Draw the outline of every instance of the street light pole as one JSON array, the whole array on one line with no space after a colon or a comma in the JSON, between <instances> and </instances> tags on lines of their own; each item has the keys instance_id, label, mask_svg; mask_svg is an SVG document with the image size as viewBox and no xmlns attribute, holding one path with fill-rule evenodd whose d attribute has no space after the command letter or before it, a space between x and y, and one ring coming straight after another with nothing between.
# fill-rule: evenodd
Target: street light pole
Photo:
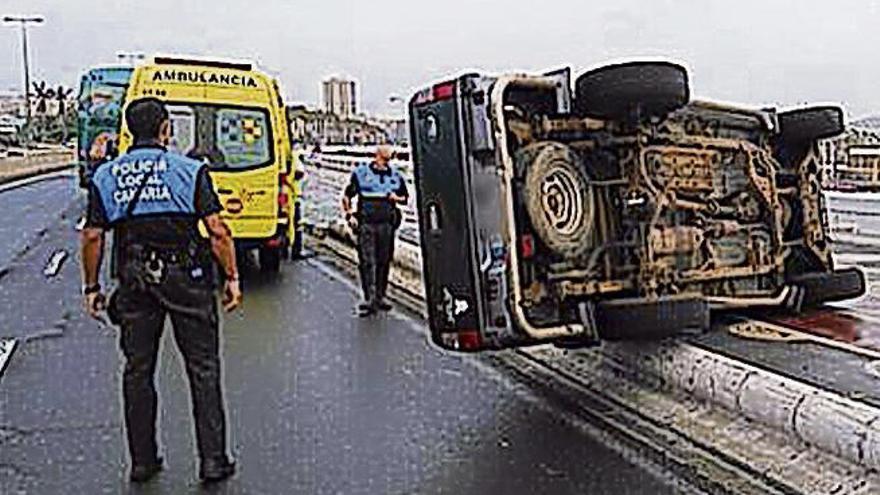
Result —
<instances>
[{"instance_id":1,"label":"street light pole","mask_svg":"<svg viewBox=\"0 0 880 495\"><path fill-rule=\"evenodd\" d=\"M26 17L18 16L5 16L2 20L6 23L19 23L21 27L24 76L25 100L26 111L25 134L26 144L29 145L32 113L31 112L30 87L30 80L28 48L27 26L29 23L38 24L44 22L43 17L37 16Z\"/></svg>"}]
</instances>

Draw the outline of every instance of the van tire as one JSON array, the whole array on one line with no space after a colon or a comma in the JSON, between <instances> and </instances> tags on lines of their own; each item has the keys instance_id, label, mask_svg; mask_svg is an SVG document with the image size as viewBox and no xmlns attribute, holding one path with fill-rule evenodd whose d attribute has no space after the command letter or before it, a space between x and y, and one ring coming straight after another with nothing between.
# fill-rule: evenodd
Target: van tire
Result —
<instances>
[{"instance_id":1,"label":"van tire","mask_svg":"<svg viewBox=\"0 0 880 495\"><path fill-rule=\"evenodd\" d=\"M635 115L643 117L663 116L686 105L689 101L690 93L687 70L682 66L668 62L632 62L606 66L585 73L576 80L576 96L575 109L582 115L608 120L628 119Z\"/></svg>"},{"instance_id":2,"label":"van tire","mask_svg":"<svg viewBox=\"0 0 880 495\"><path fill-rule=\"evenodd\" d=\"M279 272L280 270L282 255L281 248L260 247L259 250L259 265L262 273L275 274Z\"/></svg>"},{"instance_id":3,"label":"van tire","mask_svg":"<svg viewBox=\"0 0 880 495\"><path fill-rule=\"evenodd\" d=\"M843 112L841 108L836 106L819 106L782 112L777 115L779 130L779 139L786 143L806 143L836 136L844 132L845 128Z\"/></svg>"},{"instance_id":4,"label":"van tire","mask_svg":"<svg viewBox=\"0 0 880 495\"><path fill-rule=\"evenodd\" d=\"M867 285L864 272L857 268L850 268L833 271L807 273L791 278L791 283L803 291L801 307L805 308L819 306L826 303L846 300L856 298L865 294Z\"/></svg>"},{"instance_id":5,"label":"van tire","mask_svg":"<svg viewBox=\"0 0 880 495\"><path fill-rule=\"evenodd\" d=\"M711 322L709 305L702 298L686 296L667 296L651 300L640 297L605 300L599 302L596 307L596 318L600 338L609 341L660 339L676 335L703 333L709 329Z\"/></svg>"},{"instance_id":6,"label":"van tire","mask_svg":"<svg viewBox=\"0 0 880 495\"><path fill-rule=\"evenodd\" d=\"M515 156L517 170L523 170L525 174L522 192L526 211L537 236L549 249L559 255L569 259L582 257L592 246L594 218L594 198L592 189L581 159L569 146L556 142L537 142L518 150Z\"/></svg>"}]
</instances>

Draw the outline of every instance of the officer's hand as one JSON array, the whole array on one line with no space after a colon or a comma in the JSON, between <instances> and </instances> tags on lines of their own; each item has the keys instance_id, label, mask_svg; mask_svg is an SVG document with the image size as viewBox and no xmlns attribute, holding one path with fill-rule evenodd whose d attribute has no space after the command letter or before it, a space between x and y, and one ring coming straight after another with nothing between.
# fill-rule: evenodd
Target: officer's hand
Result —
<instances>
[{"instance_id":1,"label":"officer's hand","mask_svg":"<svg viewBox=\"0 0 880 495\"><path fill-rule=\"evenodd\" d=\"M398 195L394 193L390 193L388 196L388 199L393 202L399 204L406 203L406 198L403 196Z\"/></svg>"},{"instance_id":2,"label":"officer's hand","mask_svg":"<svg viewBox=\"0 0 880 495\"><path fill-rule=\"evenodd\" d=\"M353 215L349 215L347 218L346 222L349 227L353 232L357 232L358 224L357 218Z\"/></svg>"},{"instance_id":3,"label":"officer's hand","mask_svg":"<svg viewBox=\"0 0 880 495\"><path fill-rule=\"evenodd\" d=\"M243 298L238 279L233 280L226 280L224 286L223 307L226 312L232 311L240 306Z\"/></svg>"},{"instance_id":4,"label":"officer's hand","mask_svg":"<svg viewBox=\"0 0 880 495\"><path fill-rule=\"evenodd\" d=\"M106 309L106 297L100 291L84 295L84 305L87 313L93 318L103 322L105 319L103 313Z\"/></svg>"}]
</instances>

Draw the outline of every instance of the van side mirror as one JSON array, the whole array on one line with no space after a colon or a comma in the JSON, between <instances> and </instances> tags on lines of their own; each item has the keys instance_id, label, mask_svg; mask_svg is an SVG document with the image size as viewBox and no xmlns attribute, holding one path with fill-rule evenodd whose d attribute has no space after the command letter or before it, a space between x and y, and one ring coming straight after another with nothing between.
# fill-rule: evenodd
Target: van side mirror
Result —
<instances>
[{"instance_id":1,"label":"van side mirror","mask_svg":"<svg viewBox=\"0 0 880 495\"><path fill-rule=\"evenodd\" d=\"M304 173L301 169L297 169L294 173L294 180L298 181L303 179L304 175Z\"/></svg>"}]
</instances>

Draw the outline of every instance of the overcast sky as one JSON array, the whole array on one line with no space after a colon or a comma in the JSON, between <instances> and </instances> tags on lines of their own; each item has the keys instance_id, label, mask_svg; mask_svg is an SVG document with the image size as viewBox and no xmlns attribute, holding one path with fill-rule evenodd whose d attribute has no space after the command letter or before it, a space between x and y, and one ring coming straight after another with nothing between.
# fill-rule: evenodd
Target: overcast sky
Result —
<instances>
[{"instance_id":1,"label":"overcast sky","mask_svg":"<svg viewBox=\"0 0 880 495\"><path fill-rule=\"evenodd\" d=\"M0 14L43 14L47 23L31 29L31 58L35 78L74 86L80 71L91 65L115 61L117 51L167 52L256 59L264 69L280 77L289 100L317 103L320 79L333 74L353 76L360 81L363 105L370 111L391 112L390 94L407 96L424 84L471 68L485 71L534 70L570 65L578 72L609 59L666 56L685 62L689 66L695 95L754 104L792 105L811 101L842 102L854 117L880 112L880 11L875 0L615 0L611 1L565 0L518 2L511 0L260 0L238 1L208 0L55 0L0 0ZM19 29L0 29L0 91L21 87L21 50Z\"/></svg>"}]
</instances>

